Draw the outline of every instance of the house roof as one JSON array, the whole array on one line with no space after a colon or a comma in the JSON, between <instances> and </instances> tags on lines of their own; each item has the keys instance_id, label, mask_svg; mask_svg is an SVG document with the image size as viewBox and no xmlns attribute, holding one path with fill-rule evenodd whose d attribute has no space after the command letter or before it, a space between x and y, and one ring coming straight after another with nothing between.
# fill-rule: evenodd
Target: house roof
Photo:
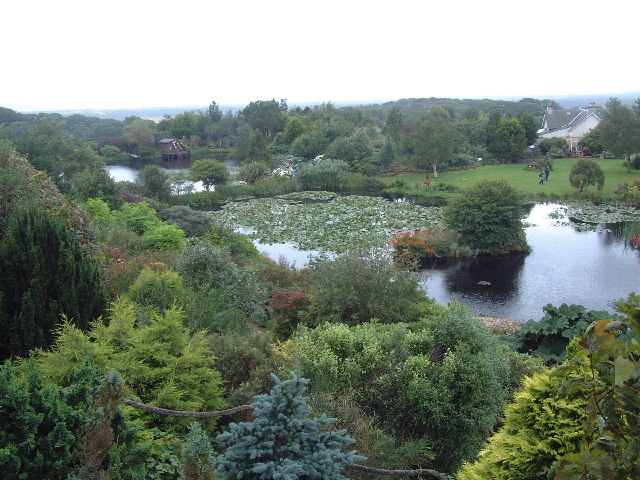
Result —
<instances>
[{"instance_id":1,"label":"house roof","mask_svg":"<svg viewBox=\"0 0 640 480\"><path fill-rule=\"evenodd\" d=\"M543 132L547 132L567 128L572 128L586 120L589 115L594 115L599 120L601 120L603 116L604 110L590 106L588 109L578 108L580 109L558 110L547 111L545 114L544 121Z\"/></svg>"}]
</instances>

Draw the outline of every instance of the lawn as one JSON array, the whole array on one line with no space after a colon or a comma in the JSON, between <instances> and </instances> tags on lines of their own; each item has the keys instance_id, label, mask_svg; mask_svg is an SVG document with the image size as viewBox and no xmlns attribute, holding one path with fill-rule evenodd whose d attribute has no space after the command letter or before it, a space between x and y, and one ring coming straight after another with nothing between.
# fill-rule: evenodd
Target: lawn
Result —
<instances>
[{"instance_id":1,"label":"lawn","mask_svg":"<svg viewBox=\"0 0 640 480\"><path fill-rule=\"evenodd\" d=\"M527 163L513 164L487 165L472 169L439 173L438 178L434 178L431 173L428 180L431 185L443 183L465 186L474 185L478 180L504 178L514 187L528 194L541 194L564 196L573 191L568 179L571 168L578 158L564 158L553 160L553 169L550 173L548 181L543 185L539 185L539 172L527 170ZM640 179L640 171L634 170L628 173L621 159L595 159L605 172L605 184L601 193L606 197L613 194L618 185L626 183L631 184L634 179ZM425 174L404 174L382 178L385 183L390 183L396 180L404 181L409 189L417 185L424 186L426 178ZM590 187L592 191L596 187Z\"/></svg>"}]
</instances>

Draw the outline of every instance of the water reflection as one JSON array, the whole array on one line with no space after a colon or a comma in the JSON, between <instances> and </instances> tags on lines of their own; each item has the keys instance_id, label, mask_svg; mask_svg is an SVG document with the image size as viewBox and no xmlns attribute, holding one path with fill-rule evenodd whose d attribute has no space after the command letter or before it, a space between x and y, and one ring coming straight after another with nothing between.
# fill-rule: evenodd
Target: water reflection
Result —
<instances>
[{"instance_id":1,"label":"water reflection","mask_svg":"<svg viewBox=\"0 0 640 480\"><path fill-rule=\"evenodd\" d=\"M577 231L564 221L560 223L549 217L550 213L558 209L560 205L550 204L538 204L530 212L526 221L530 226L524 230L532 252L524 254L458 260L447 265L438 265L422 272L425 278L423 285L429 295L444 304L456 301L468 306L477 314L485 314L504 317L519 321L541 318L544 314L542 307L548 304L580 304L590 309L613 311L612 302L633 292L640 292L640 254L627 246L621 233L621 225L615 224L602 225L598 231Z\"/></svg>"}]
</instances>

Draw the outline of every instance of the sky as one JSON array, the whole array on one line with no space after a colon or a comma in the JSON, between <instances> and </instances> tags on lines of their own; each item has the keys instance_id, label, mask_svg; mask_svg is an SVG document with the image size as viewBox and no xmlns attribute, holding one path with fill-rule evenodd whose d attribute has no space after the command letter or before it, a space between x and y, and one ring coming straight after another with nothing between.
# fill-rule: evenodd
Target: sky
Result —
<instances>
[{"instance_id":1,"label":"sky","mask_svg":"<svg viewBox=\"0 0 640 480\"><path fill-rule=\"evenodd\" d=\"M7 0L0 5L2 58L0 77L0 106L20 111L205 106L215 101L220 105L244 105L254 100L287 99L289 106L296 103L349 102L373 103L404 98L442 97L459 98L552 98L556 96L640 92L640 63L637 59L638 36L637 24L640 2L629 0L541 0L533 1L511 0L325 0L313 2L301 0L180 0L114 0L99 2L88 0Z\"/></svg>"}]
</instances>

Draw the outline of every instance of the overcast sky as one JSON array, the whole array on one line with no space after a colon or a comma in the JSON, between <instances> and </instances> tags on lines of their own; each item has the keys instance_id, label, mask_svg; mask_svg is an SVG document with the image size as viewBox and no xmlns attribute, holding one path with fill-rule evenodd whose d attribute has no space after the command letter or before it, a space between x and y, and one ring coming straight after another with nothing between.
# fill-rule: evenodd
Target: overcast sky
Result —
<instances>
[{"instance_id":1,"label":"overcast sky","mask_svg":"<svg viewBox=\"0 0 640 480\"><path fill-rule=\"evenodd\" d=\"M215 100L219 105L244 104L254 100L287 99L290 105L297 102L356 101L366 103L412 97L495 98L549 97L573 94L596 94L640 91L639 37L637 24L640 4L637 0L535 0L394 0L318 0L184 0L168 2L161 0L114 0L98 2L87 0L5 0L1 6L0 105L20 111L64 109L99 109L182 106L204 106Z\"/></svg>"}]
</instances>

